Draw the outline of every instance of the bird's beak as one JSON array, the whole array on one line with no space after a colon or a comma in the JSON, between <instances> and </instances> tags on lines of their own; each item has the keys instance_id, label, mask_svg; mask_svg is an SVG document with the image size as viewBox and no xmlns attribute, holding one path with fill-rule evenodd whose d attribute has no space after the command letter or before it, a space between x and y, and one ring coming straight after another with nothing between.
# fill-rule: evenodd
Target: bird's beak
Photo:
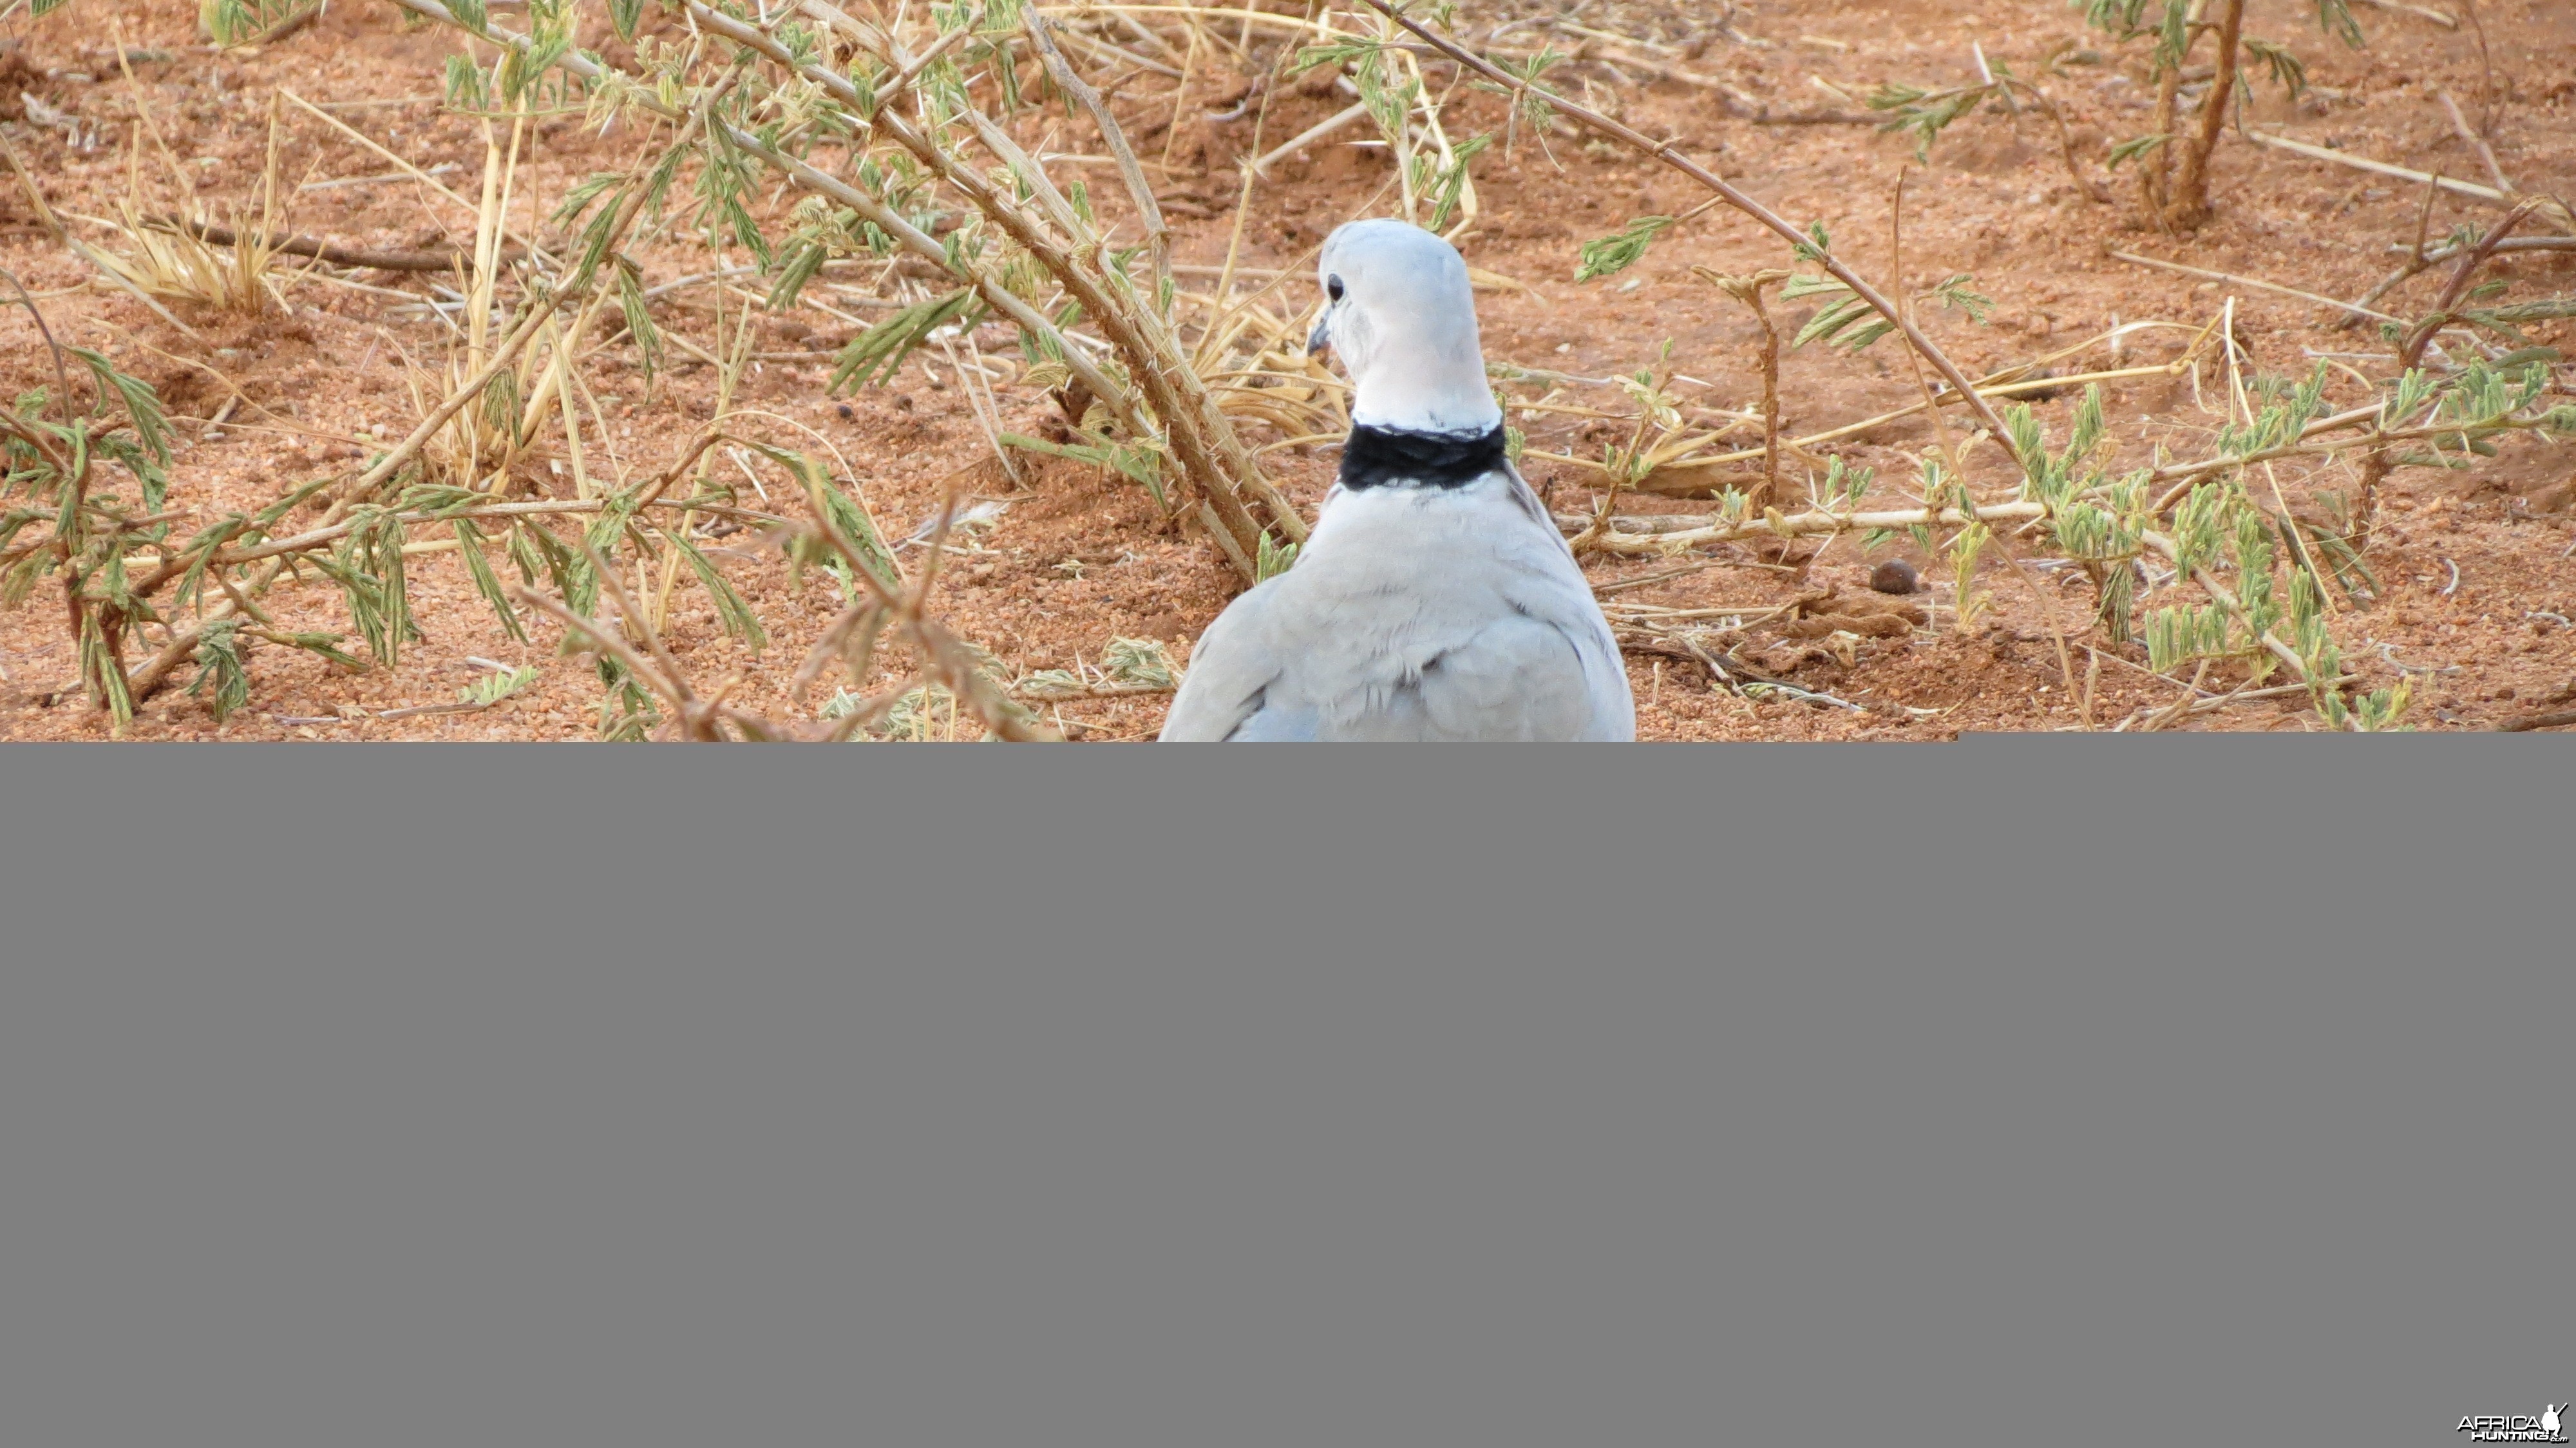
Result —
<instances>
[{"instance_id":1,"label":"bird's beak","mask_svg":"<svg viewBox=\"0 0 2576 1448\"><path fill-rule=\"evenodd\" d=\"M1331 312L1327 310L1320 314L1310 333L1307 343L1307 351L1310 356L1319 355L1331 345L1329 326Z\"/></svg>"}]
</instances>

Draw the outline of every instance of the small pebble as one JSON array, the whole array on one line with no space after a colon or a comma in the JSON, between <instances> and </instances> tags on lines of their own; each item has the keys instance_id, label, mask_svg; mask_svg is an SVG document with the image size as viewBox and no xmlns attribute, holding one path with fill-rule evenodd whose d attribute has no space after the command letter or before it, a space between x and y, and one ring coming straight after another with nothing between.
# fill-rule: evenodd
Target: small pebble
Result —
<instances>
[{"instance_id":1,"label":"small pebble","mask_svg":"<svg viewBox=\"0 0 2576 1448\"><path fill-rule=\"evenodd\" d=\"M1869 585L1873 590L1886 594L1901 595L1916 592L1920 587L1917 571L1912 565L1900 559L1889 559L1877 565L1870 576Z\"/></svg>"}]
</instances>

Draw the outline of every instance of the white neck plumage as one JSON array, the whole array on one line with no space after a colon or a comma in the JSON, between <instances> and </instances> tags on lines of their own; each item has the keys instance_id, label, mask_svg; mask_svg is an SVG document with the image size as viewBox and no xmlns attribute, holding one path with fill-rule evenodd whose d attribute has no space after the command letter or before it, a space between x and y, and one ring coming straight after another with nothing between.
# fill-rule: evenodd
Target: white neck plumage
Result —
<instances>
[{"instance_id":1,"label":"white neck plumage","mask_svg":"<svg viewBox=\"0 0 2576 1448\"><path fill-rule=\"evenodd\" d=\"M1418 337L1373 353L1363 366L1354 368L1353 421L1357 425L1395 431L1483 434L1500 424L1503 417L1486 382L1473 331L1467 331L1463 359L1453 349L1424 346Z\"/></svg>"}]
</instances>

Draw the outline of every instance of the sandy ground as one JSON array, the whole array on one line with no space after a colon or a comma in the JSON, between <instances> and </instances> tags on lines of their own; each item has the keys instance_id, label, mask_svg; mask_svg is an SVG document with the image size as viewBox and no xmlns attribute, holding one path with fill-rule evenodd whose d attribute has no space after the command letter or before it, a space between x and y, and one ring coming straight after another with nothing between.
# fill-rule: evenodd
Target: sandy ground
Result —
<instances>
[{"instance_id":1,"label":"sandy ground","mask_svg":"<svg viewBox=\"0 0 2576 1448\"><path fill-rule=\"evenodd\" d=\"M2419 189L2231 138L2217 153L2218 217L2194 238L2159 235L2077 192L2040 117L1970 116L1917 164L1910 141L1858 125L1757 125L1705 86L1590 73L1593 96L1643 130L1668 135L1796 221L1824 220L1849 261L1883 278L1898 176L1904 173L1903 274L1912 286L1967 272L1998 305L1987 325L1927 311L1931 333L1971 372L2014 363L2139 319L2203 325L2229 303L2260 367L2303 376L2313 353L2385 353L2386 343L2294 298L2112 260L2112 248L2341 297L2365 292L2418 227ZM832 396L824 356L853 333L847 319L807 309L762 320L764 360L737 396L825 439L886 533L907 535L962 469L971 495L1009 505L949 562L934 610L1016 672L1096 662L1113 636L1164 640L1179 662L1235 582L1207 542L1164 525L1141 488L1069 462L1001 474L952 371L928 355L883 387ZM202 202L240 202L258 183L273 92L288 88L469 195L483 163L481 123L444 114L434 95L449 41L368 0L338 0L323 19L262 52L208 53L177 0L129 0L8 21L0 65L0 130L59 212L106 217L129 186L125 141L136 107L104 29L111 12L141 59L132 74ZM171 504L210 518L350 465L381 428L398 437L413 417L405 358L435 366L444 330L387 292L425 293L421 278L369 273L293 283L291 317L182 313L186 333L92 277L41 228L15 182L0 190L0 254L60 332L153 382L183 421ZM1629 661L1647 739L1942 739L1964 731L2081 728L2034 588L2000 565L1976 578L1992 608L1963 633L1948 573L1904 544L1867 556L1846 540L1718 549L1701 570L1616 594L1621 603L1762 611L1825 585L1856 594L1885 557L1923 564L1927 625L1894 638L1798 640L1752 630L1739 661L1856 708L1713 691L1698 665L1639 653ZM1777 241L1723 209L1680 224L1631 272L1577 286L1576 250L1636 214L1681 212L1703 199L1685 177L1581 137L1527 138L1482 162L1469 261L1521 284L1481 295L1488 357L1595 379L1653 363L1666 341L1685 396L1740 411L1761 397L1750 315L1692 272L1785 265ZM2414 670L2417 728L2490 729L2576 698L2575 451L2516 439L2472 472L2399 471L2368 560L2385 591L2334 621L2353 668L2376 686ZM2372 43L2353 53L2317 34L2303 6L2259 0L2248 28L2305 56L2315 91L2296 104L2260 85L2247 124L2401 165L2485 179L2437 96L2499 95L2496 160L2522 190L2576 196L2576 9L2543 0L2488 0L2489 70L2472 31L2363 7ZM450 551L414 558L411 589L427 636L393 666L354 672L284 648L254 652L252 706L220 725L183 684L143 703L132 739L590 739L602 691L586 660L556 658L549 624L523 646L502 633ZM1736 29L1685 64L1780 109L1846 109L1884 80L1947 86L1975 76L1975 45L2029 74L2062 41L2101 45L2062 0L1779 1L1737 8ZM706 596L684 575L669 604L672 648L706 681L736 676L735 704L810 719L822 694L792 702L786 680L841 599L828 579L791 572L744 534L716 545L719 564L766 620L774 643L758 656L721 634ZM1162 79L1120 92L1118 112L1162 175L1182 262L1221 261L1250 120L1210 120L1246 79L1212 68L1179 101ZM1290 269L1382 189L1383 152L1323 142L1282 162L1252 196L1243 264ZM588 465L614 479L652 473L702 425L714 404L712 370L684 360L651 382L615 349L589 375L612 425ZM58 611L45 593L0 614L0 739L107 738L107 723L78 696L46 702L77 674ZM471 231L472 213L405 181L299 190L288 227L347 246L422 247ZM1857 358L1810 347L1785 358L1781 406L1792 433L1902 407L1920 394L1902 353L1886 342ZM2198 455L2224 419L2207 374L2114 388L2107 403L2123 462ZM2090 591L2064 569L2041 579L2064 628L2099 647L2091 715L2101 725L2183 696L2129 648L2089 635ZM2091 175L2108 141L2144 130L2148 97L2131 58L2047 79ZM314 182L384 174L385 160L288 105L283 173ZM565 185L623 157L568 116L539 128L529 227ZM1879 471L1871 504L1899 507L1933 431L1917 416L1833 449ZM1151 738L1165 702L1152 696L1059 705L1050 716L1084 739ZM384 711L449 702L483 670L469 658L537 665L540 681L486 712L378 718ZM2320 727L2299 697L2241 702L2178 727L2272 731ZM25 310L0 315L0 384L19 392L51 377ZM268 606L286 624L347 629L337 592L318 578L281 584ZM2576 291L2576 258L2562 253L2500 265L2515 300ZM1265 149L1340 108L1340 98L1282 88L1265 123ZM1331 475L1329 448L1267 454L1288 494L1311 508ZM1598 455L1611 423L1526 422L1532 449ZM1535 462L1527 471L1561 512L1586 506L1599 475ZM705 268L705 250L667 237L638 250L657 280ZM1053 409L1034 388L999 386L1005 422L1034 433ZM666 305L663 325L713 346L704 289ZM2333 465L2276 479L2293 510L2351 477ZM2436 235L2495 211L2446 194L2431 207ZM2123 362L2166 361L2186 332L2136 333ZM1450 114L1469 129L1497 123L1501 101L1461 91ZM1661 560L1595 560L1599 585L1672 570ZM2410 316L2440 285L2428 274L2380 304ZM1639 497L1622 512L1705 511L1705 502ZM1992 451L1971 475L1989 498L2009 485ZM2536 326L2532 339L2576 352L2576 326ZM1611 17L1644 32L1659 12L1636 5ZM1615 390L1573 388L1565 398L1617 406ZM173 184L153 166L145 194L167 205ZM241 401L219 431L203 423L238 391ZM2072 402L2040 404L2053 431Z\"/></svg>"}]
</instances>

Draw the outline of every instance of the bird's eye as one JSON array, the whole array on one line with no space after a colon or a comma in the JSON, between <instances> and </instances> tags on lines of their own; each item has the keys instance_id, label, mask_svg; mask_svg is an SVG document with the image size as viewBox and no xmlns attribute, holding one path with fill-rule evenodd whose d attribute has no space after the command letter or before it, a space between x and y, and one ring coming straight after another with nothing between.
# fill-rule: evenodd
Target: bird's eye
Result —
<instances>
[{"instance_id":1,"label":"bird's eye","mask_svg":"<svg viewBox=\"0 0 2576 1448\"><path fill-rule=\"evenodd\" d=\"M1338 275L1334 275L1327 278L1326 287L1327 294L1331 301L1338 302L1343 298L1345 291L1344 283Z\"/></svg>"}]
</instances>

